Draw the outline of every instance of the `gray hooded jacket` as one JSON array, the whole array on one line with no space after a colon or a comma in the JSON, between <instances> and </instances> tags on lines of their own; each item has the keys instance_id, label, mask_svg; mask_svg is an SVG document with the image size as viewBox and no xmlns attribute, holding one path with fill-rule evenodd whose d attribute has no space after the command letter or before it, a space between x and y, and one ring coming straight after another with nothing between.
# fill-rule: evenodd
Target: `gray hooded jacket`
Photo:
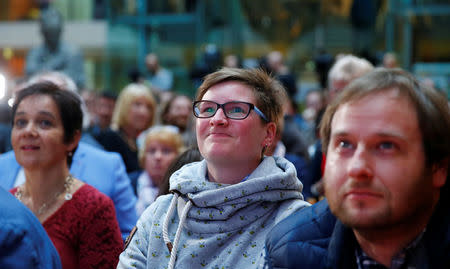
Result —
<instances>
[{"instance_id":1,"label":"gray hooded jacket","mask_svg":"<svg viewBox=\"0 0 450 269\"><path fill-rule=\"evenodd\" d=\"M309 204L303 200L301 183L297 177L295 167L288 161L283 158L266 157L244 182L230 185L207 181L207 163L204 161L188 164L174 173L170 179L170 188L173 194L162 196L147 208L137 223L137 229L129 244L120 256L118 268L257 268L263 261L262 256L266 235L272 227L286 217Z\"/></svg>"}]
</instances>

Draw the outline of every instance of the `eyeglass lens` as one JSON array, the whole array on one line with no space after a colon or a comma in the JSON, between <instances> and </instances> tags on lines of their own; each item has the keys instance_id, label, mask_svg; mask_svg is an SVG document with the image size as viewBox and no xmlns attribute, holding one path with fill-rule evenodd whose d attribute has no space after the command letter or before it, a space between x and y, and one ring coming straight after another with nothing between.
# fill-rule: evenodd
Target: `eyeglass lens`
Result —
<instances>
[{"instance_id":1,"label":"eyeglass lens","mask_svg":"<svg viewBox=\"0 0 450 269\"><path fill-rule=\"evenodd\" d=\"M243 119L247 117L250 112L251 108L251 104L243 102L229 102L222 105L216 103L211 101L200 101L195 104L194 111L198 117L210 117L214 116L218 109L222 107L226 116L233 119Z\"/></svg>"}]
</instances>

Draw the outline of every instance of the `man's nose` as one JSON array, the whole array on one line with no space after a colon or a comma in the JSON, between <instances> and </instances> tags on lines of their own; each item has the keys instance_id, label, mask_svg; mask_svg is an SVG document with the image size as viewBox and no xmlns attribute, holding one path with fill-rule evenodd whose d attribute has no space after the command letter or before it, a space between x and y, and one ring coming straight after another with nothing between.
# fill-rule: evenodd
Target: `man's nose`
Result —
<instances>
[{"instance_id":1,"label":"man's nose","mask_svg":"<svg viewBox=\"0 0 450 269\"><path fill-rule=\"evenodd\" d=\"M355 179L370 179L373 175L373 170L371 156L369 150L363 146L358 146L349 163L348 168L348 172L349 176Z\"/></svg>"}]
</instances>

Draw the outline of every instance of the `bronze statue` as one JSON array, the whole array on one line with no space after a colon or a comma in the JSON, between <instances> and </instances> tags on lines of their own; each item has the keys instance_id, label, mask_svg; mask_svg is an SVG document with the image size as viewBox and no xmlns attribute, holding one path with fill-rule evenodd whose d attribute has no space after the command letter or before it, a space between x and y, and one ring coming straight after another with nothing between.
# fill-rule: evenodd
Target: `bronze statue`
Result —
<instances>
[{"instance_id":1,"label":"bronze statue","mask_svg":"<svg viewBox=\"0 0 450 269\"><path fill-rule=\"evenodd\" d=\"M76 47L61 40L61 35L63 28L63 19L61 15L57 10L50 8L42 11L39 22L40 28L44 43L41 45L31 49L27 56L26 61L25 72L27 76L31 76L37 72L53 70L63 72L72 78L80 89L84 88L85 78L83 63L83 57L81 51Z\"/></svg>"}]
</instances>

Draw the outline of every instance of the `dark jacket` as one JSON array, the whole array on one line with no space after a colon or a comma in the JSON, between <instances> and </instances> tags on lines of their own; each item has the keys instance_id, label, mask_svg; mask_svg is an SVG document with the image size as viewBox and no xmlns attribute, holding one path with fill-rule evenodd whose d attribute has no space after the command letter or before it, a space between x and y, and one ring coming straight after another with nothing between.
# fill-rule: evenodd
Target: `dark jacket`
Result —
<instances>
[{"instance_id":1,"label":"dark jacket","mask_svg":"<svg viewBox=\"0 0 450 269\"><path fill-rule=\"evenodd\" d=\"M266 241L265 268L307 268L347 269L356 268L355 248L357 244L351 229L345 226L332 215L326 200L322 201L293 214L274 227L268 235ZM426 231L422 239L422 245L423 255L412 254L415 263L420 269L450 268L450 217L448 203L441 200L428 224Z\"/></svg>"}]
</instances>

